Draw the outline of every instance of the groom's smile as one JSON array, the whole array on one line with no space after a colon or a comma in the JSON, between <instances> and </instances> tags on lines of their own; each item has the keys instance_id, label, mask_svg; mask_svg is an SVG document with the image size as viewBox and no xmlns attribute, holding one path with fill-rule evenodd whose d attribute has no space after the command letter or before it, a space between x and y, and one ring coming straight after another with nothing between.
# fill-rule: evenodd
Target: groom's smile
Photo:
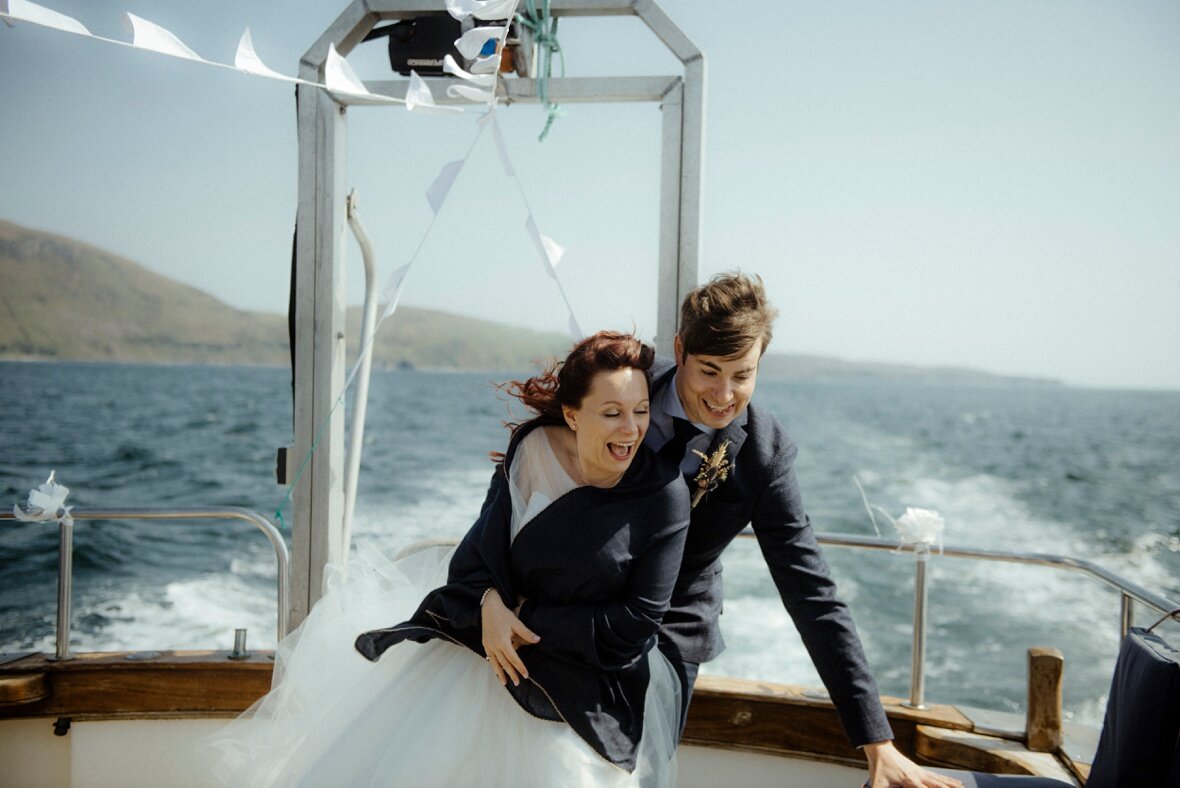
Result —
<instances>
[{"instance_id":1,"label":"groom's smile","mask_svg":"<svg viewBox=\"0 0 1180 788\"><path fill-rule=\"evenodd\" d=\"M675 381L676 391L689 421L716 429L721 429L729 425L747 406L754 391L762 344L754 342L749 350L737 356L727 357L685 353L680 338L676 337L675 348L678 367Z\"/></svg>"}]
</instances>

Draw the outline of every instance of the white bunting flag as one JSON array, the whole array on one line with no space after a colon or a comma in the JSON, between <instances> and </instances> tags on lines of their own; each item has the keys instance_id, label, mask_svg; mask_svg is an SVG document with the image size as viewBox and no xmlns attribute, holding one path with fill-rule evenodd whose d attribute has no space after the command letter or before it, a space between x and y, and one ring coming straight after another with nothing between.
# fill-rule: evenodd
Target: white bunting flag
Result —
<instances>
[{"instance_id":1,"label":"white bunting flag","mask_svg":"<svg viewBox=\"0 0 1180 788\"><path fill-rule=\"evenodd\" d=\"M493 103L495 99L495 94L490 91L484 90L466 85L450 85L447 89L447 95L452 98L461 97L473 102L489 104Z\"/></svg>"},{"instance_id":2,"label":"white bunting flag","mask_svg":"<svg viewBox=\"0 0 1180 788\"><path fill-rule=\"evenodd\" d=\"M455 47L465 58L472 59L479 55L487 41L494 39L498 41L504 37L507 31L506 27L488 26L482 26L466 31L460 38L455 41Z\"/></svg>"},{"instance_id":3,"label":"white bunting flag","mask_svg":"<svg viewBox=\"0 0 1180 788\"><path fill-rule=\"evenodd\" d=\"M495 75L499 72L501 58L498 53L487 57L478 58L471 63L470 73L474 75Z\"/></svg>"},{"instance_id":4,"label":"white bunting flag","mask_svg":"<svg viewBox=\"0 0 1180 788\"><path fill-rule=\"evenodd\" d=\"M541 234L531 214L526 219L525 227L542 257L546 272L556 280L556 267L564 254L565 249L549 238Z\"/></svg>"},{"instance_id":5,"label":"white bunting flag","mask_svg":"<svg viewBox=\"0 0 1180 788\"><path fill-rule=\"evenodd\" d=\"M344 58L336 50L334 44L330 44L324 69L325 75L325 83L329 89L356 95L365 95L369 93L362 82Z\"/></svg>"},{"instance_id":6,"label":"white bunting flag","mask_svg":"<svg viewBox=\"0 0 1180 788\"><path fill-rule=\"evenodd\" d=\"M330 44L324 67L325 85L331 91L348 96L347 104L371 104L402 103L402 101L391 97L380 96L369 91L345 59L336 50L334 44Z\"/></svg>"},{"instance_id":7,"label":"white bunting flag","mask_svg":"<svg viewBox=\"0 0 1180 788\"><path fill-rule=\"evenodd\" d=\"M274 79L288 80L293 82L297 80L286 76L267 67L261 60L257 54L252 39L250 30L248 26L241 37L235 58L235 67L245 72Z\"/></svg>"},{"instance_id":8,"label":"white bunting flag","mask_svg":"<svg viewBox=\"0 0 1180 788\"><path fill-rule=\"evenodd\" d=\"M569 312L568 329L570 335L574 342L580 342L585 336L581 330L572 310Z\"/></svg>"},{"instance_id":9,"label":"white bunting flag","mask_svg":"<svg viewBox=\"0 0 1180 788\"><path fill-rule=\"evenodd\" d=\"M132 46L176 57L203 62L207 62L188 47L169 31L155 24L126 11L123 15L124 26L133 36Z\"/></svg>"},{"instance_id":10,"label":"white bunting flag","mask_svg":"<svg viewBox=\"0 0 1180 788\"><path fill-rule=\"evenodd\" d=\"M404 282L407 274L413 262L411 262L397 269L391 276L382 291L382 299L387 303L377 323L379 324L394 313L396 309L404 288ZM376 327L372 335L376 335Z\"/></svg>"},{"instance_id":11,"label":"white bunting flag","mask_svg":"<svg viewBox=\"0 0 1180 788\"><path fill-rule=\"evenodd\" d=\"M0 0L0 13L17 20L23 21L77 34L91 36L90 30L73 18L48 9L26 0ZM6 21L11 26L11 22L6 17Z\"/></svg>"},{"instance_id":12,"label":"white bunting flag","mask_svg":"<svg viewBox=\"0 0 1180 788\"><path fill-rule=\"evenodd\" d=\"M517 0L446 0L446 7L451 16L460 20L473 16L478 19L485 20L507 19L514 12Z\"/></svg>"},{"instance_id":13,"label":"white bunting flag","mask_svg":"<svg viewBox=\"0 0 1180 788\"><path fill-rule=\"evenodd\" d=\"M496 76L494 73L486 74L473 74L460 67L451 55L447 54L444 58L443 67L444 72L451 74L481 87L490 87L495 84Z\"/></svg>"},{"instance_id":14,"label":"white bunting flag","mask_svg":"<svg viewBox=\"0 0 1180 788\"><path fill-rule=\"evenodd\" d=\"M463 113L462 107L442 106L436 104L429 86L415 70L411 70L409 84L405 98L407 110L427 113L440 114Z\"/></svg>"},{"instance_id":15,"label":"white bunting flag","mask_svg":"<svg viewBox=\"0 0 1180 788\"><path fill-rule=\"evenodd\" d=\"M426 193L427 198L435 214L439 213L456 178L465 163L465 159L450 162L444 166Z\"/></svg>"}]
</instances>

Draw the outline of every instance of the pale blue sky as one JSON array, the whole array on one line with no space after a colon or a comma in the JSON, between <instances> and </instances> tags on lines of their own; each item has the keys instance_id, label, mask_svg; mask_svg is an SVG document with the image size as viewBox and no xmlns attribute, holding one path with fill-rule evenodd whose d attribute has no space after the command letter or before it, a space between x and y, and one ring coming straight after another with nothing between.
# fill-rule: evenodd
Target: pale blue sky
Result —
<instances>
[{"instance_id":1,"label":"pale blue sky","mask_svg":"<svg viewBox=\"0 0 1180 788\"><path fill-rule=\"evenodd\" d=\"M664 0L660 4L707 56L708 82L702 277L736 266L763 275L781 312L774 349L870 361L958 365L1095 386L1180 388L1180 4L1175 2L799 3L749 4ZM92 242L245 309L285 311L296 174L293 89L288 85L30 26L0 27L0 217ZM533 105L500 112L509 147L541 231L569 249L559 271L582 328L621 327L653 335L657 238L659 109L648 105L571 106L544 143L535 141L544 117ZM489 138L478 145L407 284L405 302L555 331L565 330L565 309L523 231L524 208L499 169ZM405 262L430 222L424 192L443 164L462 155L476 134L475 117L418 117L398 108L350 109L350 178L386 273ZM230 63L243 28L250 26L258 53L271 68L294 75L298 58L347 3L315 1L43 0L41 4L76 18L98 35L129 41L119 17L126 10L166 27L206 59ZM639 21L567 19L560 31L570 75L673 73L676 63ZM383 44L363 45L349 60L365 79L387 77ZM359 251L350 250L350 300L359 302Z\"/></svg>"}]
</instances>

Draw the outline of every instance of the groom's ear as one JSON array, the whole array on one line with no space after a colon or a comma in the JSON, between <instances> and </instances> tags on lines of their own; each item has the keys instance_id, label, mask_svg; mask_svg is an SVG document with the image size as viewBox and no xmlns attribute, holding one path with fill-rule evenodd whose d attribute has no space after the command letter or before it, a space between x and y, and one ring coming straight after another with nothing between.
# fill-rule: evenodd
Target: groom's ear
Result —
<instances>
[{"instance_id":1,"label":"groom's ear","mask_svg":"<svg viewBox=\"0 0 1180 788\"><path fill-rule=\"evenodd\" d=\"M674 359L678 367L679 366L683 366L685 361L684 354L684 348L683 341L678 333L674 338Z\"/></svg>"}]
</instances>

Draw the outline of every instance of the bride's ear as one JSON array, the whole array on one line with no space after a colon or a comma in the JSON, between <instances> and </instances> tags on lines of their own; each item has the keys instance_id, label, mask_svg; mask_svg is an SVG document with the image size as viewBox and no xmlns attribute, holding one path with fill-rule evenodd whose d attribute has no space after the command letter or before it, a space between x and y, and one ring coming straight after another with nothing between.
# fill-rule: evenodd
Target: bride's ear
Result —
<instances>
[{"instance_id":1,"label":"bride's ear","mask_svg":"<svg viewBox=\"0 0 1180 788\"><path fill-rule=\"evenodd\" d=\"M563 417L567 425L571 430L576 432L577 431L575 410L567 406L562 404L562 411Z\"/></svg>"}]
</instances>

